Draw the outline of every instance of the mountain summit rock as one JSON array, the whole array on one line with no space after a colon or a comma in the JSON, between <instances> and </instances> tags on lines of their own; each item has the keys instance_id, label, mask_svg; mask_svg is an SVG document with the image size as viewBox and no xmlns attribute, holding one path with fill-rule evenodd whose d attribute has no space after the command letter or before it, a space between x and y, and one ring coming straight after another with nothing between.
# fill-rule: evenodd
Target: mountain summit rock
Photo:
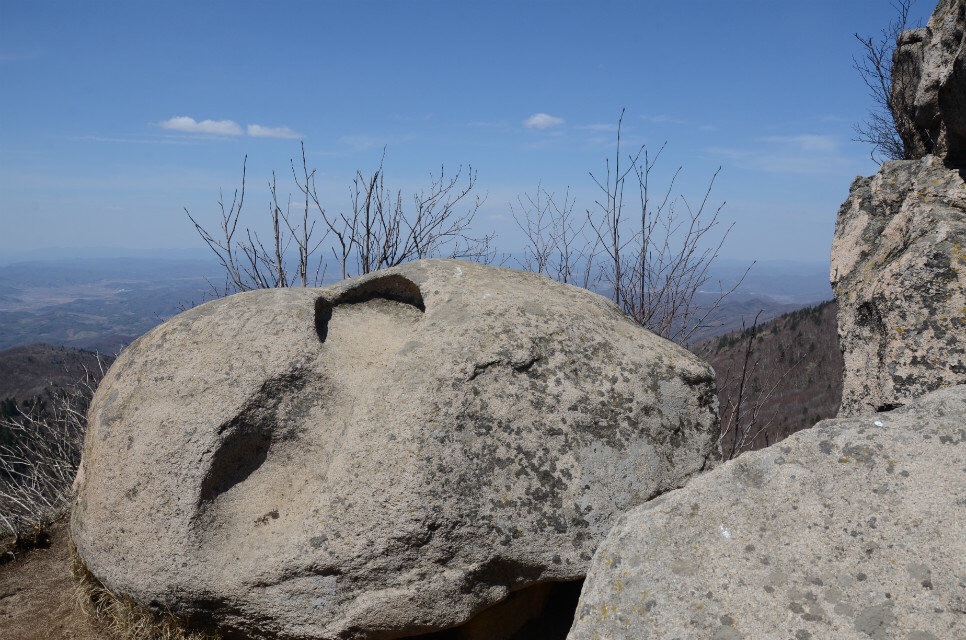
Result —
<instances>
[{"instance_id":1,"label":"mountain summit rock","mask_svg":"<svg viewBox=\"0 0 966 640\"><path fill-rule=\"evenodd\" d=\"M507 638L542 609L553 584L582 579L599 542L622 512L681 485L717 458L717 407L712 369L682 348L645 330L602 296L527 273L447 259L414 262L322 289L258 290L211 302L181 314L143 336L122 353L100 386L92 405L72 524L77 553L92 574L114 593L227 635L287 638L396 638L469 624L468 637ZM514 610L512 617L494 613L472 622L475 615L499 603Z\"/></svg>"},{"instance_id":2,"label":"mountain summit rock","mask_svg":"<svg viewBox=\"0 0 966 640\"><path fill-rule=\"evenodd\" d=\"M966 383L966 186L958 170L948 168L934 155L918 160L886 162L874 177L856 179L838 215L832 246L831 278L838 306L838 328L845 366L840 417L896 408L927 392L946 386Z\"/></svg>"},{"instance_id":3,"label":"mountain summit rock","mask_svg":"<svg viewBox=\"0 0 966 640\"><path fill-rule=\"evenodd\" d=\"M940 0L926 27L903 32L899 37L893 58L891 97L896 124L904 145L914 159L933 154L942 158L948 166L959 167L966 166L966 0Z\"/></svg>"},{"instance_id":4,"label":"mountain summit rock","mask_svg":"<svg viewBox=\"0 0 966 640\"><path fill-rule=\"evenodd\" d=\"M966 157L966 0L941 0L925 28L902 33L894 55L893 99L897 104L896 125L915 159L884 162L876 176L855 179L837 217L831 252L831 280L838 307L838 328L845 366L840 417L896 408L925 393L946 386L966 383L966 183L962 160Z\"/></svg>"}]
</instances>

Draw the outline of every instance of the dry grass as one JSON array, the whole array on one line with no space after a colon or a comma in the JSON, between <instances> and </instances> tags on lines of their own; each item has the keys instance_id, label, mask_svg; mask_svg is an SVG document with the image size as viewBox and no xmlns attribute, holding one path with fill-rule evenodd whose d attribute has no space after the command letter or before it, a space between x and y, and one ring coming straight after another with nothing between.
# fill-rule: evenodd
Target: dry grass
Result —
<instances>
[{"instance_id":1,"label":"dry grass","mask_svg":"<svg viewBox=\"0 0 966 640\"><path fill-rule=\"evenodd\" d=\"M96 620L98 624L114 637L124 640L220 640L220 636L209 632L193 631L187 630L183 622L169 613L159 615L140 606L129 597L113 593L91 574L71 543L69 547L72 574L76 584L75 599L84 613Z\"/></svg>"},{"instance_id":2,"label":"dry grass","mask_svg":"<svg viewBox=\"0 0 966 640\"><path fill-rule=\"evenodd\" d=\"M68 511L73 497L72 486L80 459L86 427L86 412L95 389L104 372L102 367L97 370L88 370L84 378L76 383L36 402L24 413L0 419L0 553L9 558L12 553L42 543L51 525Z\"/></svg>"}]
</instances>

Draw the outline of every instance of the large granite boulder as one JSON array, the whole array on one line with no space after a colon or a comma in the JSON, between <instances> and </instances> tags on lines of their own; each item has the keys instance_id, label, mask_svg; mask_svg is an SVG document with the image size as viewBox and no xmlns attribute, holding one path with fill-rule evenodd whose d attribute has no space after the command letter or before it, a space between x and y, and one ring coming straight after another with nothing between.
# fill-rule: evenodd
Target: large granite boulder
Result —
<instances>
[{"instance_id":1,"label":"large granite boulder","mask_svg":"<svg viewBox=\"0 0 966 640\"><path fill-rule=\"evenodd\" d=\"M840 417L896 408L929 391L945 386L966 383L966 188L966 184L958 171L946 168L935 155L918 160L885 162L874 177L856 179L838 215L831 253L831 280L838 306L838 329L845 367Z\"/></svg>"},{"instance_id":2,"label":"large granite boulder","mask_svg":"<svg viewBox=\"0 0 966 640\"><path fill-rule=\"evenodd\" d=\"M507 637L545 602L550 583L582 578L597 545L623 511L682 484L717 457L717 406L711 369L682 348L639 327L603 297L537 275L457 261L428 259L320 289L261 290L213 301L175 317L134 342L113 365L93 400L71 526L78 554L91 573L115 594L233 637L318 638L397 638L454 627L530 585L546 585L509 604L512 615L492 615L459 637Z\"/></svg>"},{"instance_id":3,"label":"large granite boulder","mask_svg":"<svg viewBox=\"0 0 966 640\"><path fill-rule=\"evenodd\" d=\"M913 159L930 154L940 156L951 166L966 166L966 0L940 0L926 27L904 32L899 37L893 57L891 96L896 125L907 151Z\"/></svg>"},{"instance_id":4,"label":"large granite boulder","mask_svg":"<svg viewBox=\"0 0 966 640\"><path fill-rule=\"evenodd\" d=\"M966 385L937 391L901 409L872 416L824 421L767 449L746 454L692 480L685 488L669 493L631 511L614 528L597 551L584 587L569 640L717 639L872 639L939 640L966 638L966 472Z\"/></svg>"}]
</instances>

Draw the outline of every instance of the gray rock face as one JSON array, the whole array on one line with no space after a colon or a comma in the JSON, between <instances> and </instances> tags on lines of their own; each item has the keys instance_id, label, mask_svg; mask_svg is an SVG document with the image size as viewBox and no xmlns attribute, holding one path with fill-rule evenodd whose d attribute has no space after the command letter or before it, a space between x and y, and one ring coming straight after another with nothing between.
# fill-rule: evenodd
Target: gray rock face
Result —
<instances>
[{"instance_id":1,"label":"gray rock face","mask_svg":"<svg viewBox=\"0 0 966 640\"><path fill-rule=\"evenodd\" d=\"M615 527L598 549L583 589L570 640L678 638L682 639L890 639L941 640L966 637L966 501L966 385L935 392L901 409L872 416L824 421L768 449L747 453L630 512Z\"/></svg>"},{"instance_id":2,"label":"gray rock face","mask_svg":"<svg viewBox=\"0 0 966 640\"><path fill-rule=\"evenodd\" d=\"M896 407L939 387L966 383L966 185L958 172L947 168L933 155L920 160L886 162L874 177L856 179L838 215L831 253L831 280L838 306L838 328L845 365L843 396L839 416L857 415Z\"/></svg>"},{"instance_id":3,"label":"gray rock face","mask_svg":"<svg viewBox=\"0 0 966 640\"><path fill-rule=\"evenodd\" d=\"M926 27L904 32L900 37L893 57L892 84L892 102L898 106L895 110L897 127L907 150L917 159L929 154L941 156L950 166L966 166L966 0L940 0Z\"/></svg>"},{"instance_id":4,"label":"gray rock face","mask_svg":"<svg viewBox=\"0 0 966 640\"><path fill-rule=\"evenodd\" d=\"M640 328L603 297L531 274L456 261L432 260L413 263L318 290L261 290L211 302L178 316L137 340L113 365L93 400L72 523L72 539L89 570L114 592L227 633L284 638L394 638L457 626L522 587L583 577L594 550L620 512L682 484L716 457L717 411L712 370L685 350ZM512 634L505 624L486 621L481 628L502 630L494 638Z\"/></svg>"}]
</instances>

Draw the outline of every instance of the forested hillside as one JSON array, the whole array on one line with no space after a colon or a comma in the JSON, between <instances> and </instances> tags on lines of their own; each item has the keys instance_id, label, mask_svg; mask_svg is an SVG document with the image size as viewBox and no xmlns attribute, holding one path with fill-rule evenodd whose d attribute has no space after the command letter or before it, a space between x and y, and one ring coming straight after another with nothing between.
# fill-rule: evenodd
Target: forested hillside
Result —
<instances>
[{"instance_id":1,"label":"forested hillside","mask_svg":"<svg viewBox=\"0 0 966 640\"><path fill-rule=\"evenodd\" d=\"M843 359L839 348L836 324L837 305L833 300L816 306L800 309L763 324L703 341L692 346L691 350L714 366L717 375L724 448L727 457L741 451L764 447L836 414L842 394Z\"/></svg>"}]
</instances>

